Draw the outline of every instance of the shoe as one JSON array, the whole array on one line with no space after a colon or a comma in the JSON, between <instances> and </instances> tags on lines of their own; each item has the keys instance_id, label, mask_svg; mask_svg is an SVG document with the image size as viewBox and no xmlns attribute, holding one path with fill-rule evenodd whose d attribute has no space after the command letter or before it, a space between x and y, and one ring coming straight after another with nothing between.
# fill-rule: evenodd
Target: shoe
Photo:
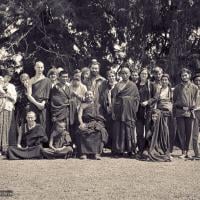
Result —
<instances>
[{"instance_id":1,"label":"shoe","mask_svg":"<svg viewBox=\"0 0 200 200\"><path fill-rule=\"evenodd\" d=\"M185 159L186 157L186 155L182 154L182 155L178 157L181 159Z\"/></svg>"},{"instance_id":2,"label":"shoe","mask_svg":"<svg viewBox=\"0 0 200 200\"><path fill-rule=\"evenodd\" d=\"M101 160L101 158L99 154L95 154L94 157L95 160Z\"/></svg>"},{"instance_id":3,"label":"shoe","mask_svg":"<svg viewBox=\"0 0 200 200\"><path fill-rule=\"evenodd\" d=\"M136 155L131 152L127 152L129 153L127 154L129 158L133 159L136 158Z\"/></svg>"},{"instance_id":4,"label":"shoe","mask_svg":"<svg viewBox=\"0 0 200 200\"><path fill-rule=\"evenodd\" d=\"M185 154L185 158L188 159L192 159L192 157L191 156L187 154L186 156Z\"/></svg>"},{"instance_id":5,"label":"shoe","mask_svg":"<svg viewBox=\"0 0 200 200\"><path fill-rule=\"evenodd\" d=\"M84 155L82 155L81 154L80 159L84 160L88 158L87 157L84 153Z\"/></svg>"}]
</instances>

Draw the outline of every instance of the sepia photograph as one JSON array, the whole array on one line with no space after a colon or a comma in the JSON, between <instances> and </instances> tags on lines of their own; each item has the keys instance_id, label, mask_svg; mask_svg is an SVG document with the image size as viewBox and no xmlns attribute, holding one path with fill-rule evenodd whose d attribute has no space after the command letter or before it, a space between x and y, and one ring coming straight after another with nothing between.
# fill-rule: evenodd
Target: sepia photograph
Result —
<instances>
[{"instance_id":1,"label":"sepia photograph","mask_svg":"<svg viewBox=\"0 0 200 200\"><path fill-rule=\"evenodd\" d=\"M0 200L136 200L200 200L200 73L200 0L0 0Z\"/></svg>"}]
</instances>

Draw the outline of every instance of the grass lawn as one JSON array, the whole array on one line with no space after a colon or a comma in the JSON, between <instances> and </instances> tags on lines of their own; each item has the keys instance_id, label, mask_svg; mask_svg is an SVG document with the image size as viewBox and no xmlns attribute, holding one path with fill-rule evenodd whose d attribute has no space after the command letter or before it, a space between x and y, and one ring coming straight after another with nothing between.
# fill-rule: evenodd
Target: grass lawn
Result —
<instances>
[{"instance_id":1,"label":"grass lawn","mask_svg":"<svg viewBox=\"0 0 200 200\"><path fill-rule=\"evenodd\" d=\"M175 157L173 162L161 163L147 162L124 158L116 159L108 157L103 157L101 161L91 160L67 159L69 160L27 160L11 161L0 159L0 190L13 190L13 197L0 197L0 199L22 199L31 200L48 199L57 200L61 199L74 200L106 200L116 199L123 200L168 200L172 199L191 200L200 200L200 161L187 161L176 158Z\"/></svg>"}]
</instances>

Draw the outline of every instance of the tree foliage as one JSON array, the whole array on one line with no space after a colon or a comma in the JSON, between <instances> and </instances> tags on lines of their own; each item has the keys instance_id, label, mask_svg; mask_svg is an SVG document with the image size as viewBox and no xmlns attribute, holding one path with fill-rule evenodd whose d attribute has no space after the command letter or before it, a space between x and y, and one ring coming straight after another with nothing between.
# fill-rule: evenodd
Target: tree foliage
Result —
<instances>
[{"instance_id":1,"label":"tree foliage","mask_svg":"<svg viewBox=\"0 0 200 200\"><path fill-rule=\"evenodd\" d=\"M177 68L188 65L192 67L200 68L200 52L199 48L200 40L200 4L199 0L111 0L47 0L1 0L0 7L0 61L2 66L7 66L12 65L16 67L23 66L25 71L32 71L33 63L37 60L42 60L48 69L53 66L62 67L66 68L70 73L76 68L81 68L89 65L91 59L95 58L101 63L103 72L111 66L126 63L132 68L145 65L152 66L156 64L160 65L173 76L176 72ZM19 54L23 61L17 62L12 60L19 60Z\"/></svg>"}]
</instances>

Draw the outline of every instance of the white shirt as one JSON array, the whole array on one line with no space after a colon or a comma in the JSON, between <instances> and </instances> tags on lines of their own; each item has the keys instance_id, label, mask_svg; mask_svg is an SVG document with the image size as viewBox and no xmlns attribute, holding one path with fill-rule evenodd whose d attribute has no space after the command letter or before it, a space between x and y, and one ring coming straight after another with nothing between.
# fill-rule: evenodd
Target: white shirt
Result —
<instances>
[{"instance_id":1,"label":"white shirt","mask_svg":"<svg viewBox=\"0 0 200 200\"><path fill-rule=\"evenodd\" d=\"M8 111L12 111L14 108L14 104L16 103L17 97L17 93L14 85L10 83L8 83L7 87L6 85L7 93L11 94L11 96L14 100L14 102L12 101L8 98L6 98L5 105L4 109Z\"/></svg>"}]
</instances>

